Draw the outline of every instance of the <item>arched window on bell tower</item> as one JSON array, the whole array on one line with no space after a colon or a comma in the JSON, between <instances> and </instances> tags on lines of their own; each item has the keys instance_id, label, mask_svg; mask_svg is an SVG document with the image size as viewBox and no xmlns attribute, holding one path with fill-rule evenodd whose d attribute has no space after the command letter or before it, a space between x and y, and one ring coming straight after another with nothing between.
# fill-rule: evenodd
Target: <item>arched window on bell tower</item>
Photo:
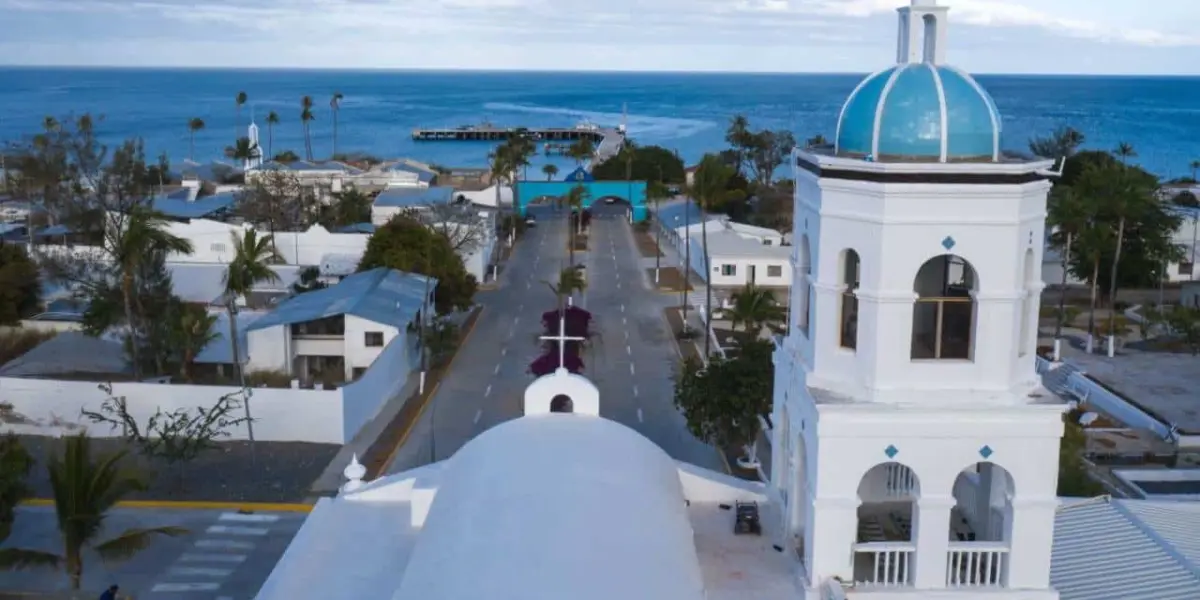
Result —
<instances>
[{"instance_id":1,"label":"arched window on bell tower","mask_svg":"<svg viewBox=\"0 0 1200 600\"><path fill-rule=\"evenodd\" d=\"M956 255L946 254L929 259L919 270L914 280L914 291L918 295L913 308L911 359L958 360L970 360L973 355L975 304L972 294L977 288L977 278L974 268L964 259Z\"/></svg>"},{"instance_id":2,"label":"arched window on bell tower","mask_svg":"<svg viewBox=\"0 0 1200 600\"><path fill-rule=\"evenodd\" d=\"M858 305L857 290L860 284L861 274L861 265L858 253L852 249L847 249L842 252L840 280L841 294L840 327L840 344L842 348L857 349L858 317Z\"/></svg>"},{"instance_id":3,"label":"arched window on bell tower","mask_svg":"<svg viewBox=\"0 0 1200 600\"><path fill-rule=\"evenodd\" d=\"M923 42L923 60L927 63L936 63L938 58L937 56L938 42L938 21L937 17L931 14L925 14L922 19L924 25L923 30L924 39Z\"/></svg>"},{"instance_id":4,"label":"arched window on bell tower","mask_svg":"<svg viewBox=\"0 0 1200 600\"><path fill-rule=\"evenodd\" d=\"M795 300L796 304L793 309L796 316L796 328L807 337L809 335L812 285L811 276L811 249L808 234L802 234L800 244L796 247L797 265L797 281L794 287L796 291Z\"/></svg>"}]
</instances>

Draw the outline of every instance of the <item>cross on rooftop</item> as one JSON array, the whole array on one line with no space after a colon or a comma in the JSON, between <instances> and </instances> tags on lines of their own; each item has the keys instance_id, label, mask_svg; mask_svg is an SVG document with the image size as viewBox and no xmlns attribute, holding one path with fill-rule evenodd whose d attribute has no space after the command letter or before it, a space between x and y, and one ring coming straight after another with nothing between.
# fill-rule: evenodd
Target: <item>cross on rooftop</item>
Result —
<instances>
[{"instance_id":1,"label":"cross on rooftop","mask_svg":"<svg viewBox=\"0 0 1200 600\"><path fill-rule=\"evenodd\" d=\"M585 337L574 337L566 335L565 326L565 311L560 310L560 321L559 332L557 336L539 336L542 341L554 341L558 342L559 348L559 363L558 370L565 370L565 343L568 341L586 341Z\"/></svg>"}]
</instances>

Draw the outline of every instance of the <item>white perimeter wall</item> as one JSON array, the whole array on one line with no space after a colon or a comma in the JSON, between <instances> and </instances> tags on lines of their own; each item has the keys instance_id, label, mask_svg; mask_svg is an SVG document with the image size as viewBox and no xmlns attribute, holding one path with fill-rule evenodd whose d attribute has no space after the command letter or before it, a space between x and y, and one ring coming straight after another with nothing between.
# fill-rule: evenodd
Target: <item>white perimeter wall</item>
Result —
<instances>
[{"instance_id":1,"label":"white perimeter wall","mask_svg":"<svg viewBox=\"0 0 1200 600\"><path fill-rule=\"evenodd\" d=\"M317 390L258 388L253 390L250 403L256 440L345 444L393 397L403 389L413 366L413 353L409 350L408 336L395 336L378 357L359 380L336 390ZM85 429L94 437L118 437L121 432L91 423L80 414L84 408L97 411L108 396L98 387L100 383L0 377L0 403L11 406L11 413L0 421L0 432L27 435L63 435ZM235 387L141 383L113 383L113 395L125 397L130 414L140 423L145 423L158 408L167 413L182 408L193 412L197 406L212 407L223 395L239 391ZM242 426L230 431L229 440L248 440L247 428Z\"/></svg>"}]
</instances>

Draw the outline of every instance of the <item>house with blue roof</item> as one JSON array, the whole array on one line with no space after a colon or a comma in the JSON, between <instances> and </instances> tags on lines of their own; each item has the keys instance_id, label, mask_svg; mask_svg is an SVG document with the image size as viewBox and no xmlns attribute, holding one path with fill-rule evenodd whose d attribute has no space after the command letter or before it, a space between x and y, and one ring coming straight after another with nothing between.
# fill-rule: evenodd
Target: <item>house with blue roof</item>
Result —
<instances>
[{"instance_id":1,"label":"house with blue roof","mask_svg":"<svg viewBox=\"0 0 1200 600\"><path fill-rule=\"evenodd\" d=\"M238 200L239 194L235 192L224 192L191 200L185 190L181 192L157 196L152 201L153 209L172 219L184 220L197 219L221 219L231 213Z\"/></svg>"},{"instance_id":2,"label":"house with blue roof","mask_svg":"<svg viewBox=\"0 0 1200 600\"><path fill-rule=\"evenodd\" d=\"M300 294L280 303L271 311L257 318L246 327L248 364L249 370L282 371L303 382L340 383L357 379L387 350L397 369L412 370L419 365L416 324L430 317L437 279L380 267L351 275L332 287Z\"/></svg>"}]
</instances>

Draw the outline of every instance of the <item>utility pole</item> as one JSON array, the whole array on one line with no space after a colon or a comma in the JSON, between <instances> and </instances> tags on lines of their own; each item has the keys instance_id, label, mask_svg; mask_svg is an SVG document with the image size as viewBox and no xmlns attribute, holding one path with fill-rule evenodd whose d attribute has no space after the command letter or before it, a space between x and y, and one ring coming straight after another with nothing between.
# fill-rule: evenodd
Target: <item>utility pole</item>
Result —
<instances>
[{"instance_id":1,"label":"utility pole","mask_svg":"<svg viewBox=\"0 0 1200 600\"><path fill-rule=\"evenodd\" d=\"M659 218L659 197L661 190L655 190L654 198L655 224L656 255L655 280L656 287L659 283L659 278L661 258L661 234L662 224ZM660 164L658 168L659 179L658 184L660 187L664 186L662 168Z\"/></svg>"},{"instance_id":2,"label":"utility pole","mask_svg":"<svg viewBox=\"0 0 1200 600\"><path fill-rule=\"evenodd\" d=\"M428 318L430 277L431 265L430 255L432 250L432 231L426 231L426 246L424 256L424 290L418 322L418 343L420 366L418 393L420 397L424 396L427 371L427 355L426 322ZM430 402L430 462L436 462L436 404L431 397Z\"/></svg>"}]
</instances>

